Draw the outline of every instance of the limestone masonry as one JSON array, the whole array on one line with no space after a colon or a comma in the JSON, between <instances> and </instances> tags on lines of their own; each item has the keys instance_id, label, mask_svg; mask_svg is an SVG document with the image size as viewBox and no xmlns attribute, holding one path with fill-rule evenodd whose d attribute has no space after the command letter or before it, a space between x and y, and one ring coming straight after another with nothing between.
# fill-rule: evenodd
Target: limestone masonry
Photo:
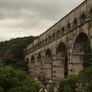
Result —
<instances>
[{"instance_id":1,"label":"limestone masonry","mask_svg":"<svg viewBox=\"0 0 92 92\"><path fill-rule=\"evenodd\" d=\"M85 42L86 42L88 38L90 41L91 49L92 51L92 0L85 0L85 1L73 10L59 21L47 30L42 34L40 35L38 39L35 40L29 45L24 49L24 58L26 63L27 61L29 68L29 70L32 75L32 76L36 78L37 74L41 74L45 72L46 74L47 79L54 80L58 80L65 77L65 69L64 71L65 63L65 56L67 51L68 63L68 75L72 74L77 75L80 70L83 69L83 59Z\"/></svg>"}]
</instances>

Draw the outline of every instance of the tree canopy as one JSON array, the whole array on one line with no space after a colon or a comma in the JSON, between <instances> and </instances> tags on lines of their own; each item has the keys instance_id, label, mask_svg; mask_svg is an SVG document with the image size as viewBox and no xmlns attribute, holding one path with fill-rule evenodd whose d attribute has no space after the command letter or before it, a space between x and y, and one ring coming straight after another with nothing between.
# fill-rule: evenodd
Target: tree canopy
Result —
<instances>
[{"instance_id":1,"label":"tree canopy","mask_svg":"<svg viewBox=\"0 0 92 92\"><path fill-rule=\"evenodd\" d=\"M10 66L6 65L6 66L0 62L0 92L39 92L40 88L39 84L35 81L35 79L29 75L27 75L24 71L20 70L16 71L18 70L13 70L15 69Z\"/></svg>"},{"instance_id":2,"label":"tree canopy","mask_svg":"<svg viewBox=\"0 0 92 92\"><path fill-rule=\"evenodd\" d=\"M29 73L28 70L28 68L26 64L25 65L24 56L23 49L28 45L33 42L33 40L37 38L37 35L36 37L30 36L28 37L18 38L9 40L9 41L0 42L0 59L1 59L4 64L5 62L5 65L9 65L13 67L14 69L19 70L19 69L22 70L26 71L27 75Z\"/></svg>"}]
</instances>

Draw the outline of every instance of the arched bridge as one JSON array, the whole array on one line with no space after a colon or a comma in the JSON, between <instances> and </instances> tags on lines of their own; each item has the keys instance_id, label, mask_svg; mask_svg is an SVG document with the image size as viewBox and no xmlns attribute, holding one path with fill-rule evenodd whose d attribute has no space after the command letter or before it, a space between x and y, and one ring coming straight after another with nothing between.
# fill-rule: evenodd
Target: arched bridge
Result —
<instances>
[{"instance_id":1,"label":"arched bridge","mask_svg":"<svg viewBox=\"0 0 92 92\"><path fill-rule=\"evenodd\" d=\"M83 69L83 63L84 47L87 40L89 39L90 43L91 51L92 49L92 0L85 0L85 1L73 10L59 21L47 30L42 34L40 35L38 39L35 40L29 45L24 49L25 58L25 62L28 62L29 68L30 73L34 76L38 75L36 74L41 74L44 72L46 73L46 77L49 79L60 79L65 77L65 60L66 52L67 52L68 63L67 61L68 68L68 75L73 74L77 75L80 70Z\"/></svg>"}]
</instances>

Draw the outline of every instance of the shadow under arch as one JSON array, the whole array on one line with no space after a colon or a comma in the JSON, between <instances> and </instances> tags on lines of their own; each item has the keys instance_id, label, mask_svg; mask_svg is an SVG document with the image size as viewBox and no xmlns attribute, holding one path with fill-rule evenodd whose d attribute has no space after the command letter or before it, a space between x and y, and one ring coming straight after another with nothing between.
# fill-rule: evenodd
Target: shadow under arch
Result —
<instances>
[{"instance_id":1,"label":"shadow under arch","mask_svg":"<svg viewBox=\"0 0 92 92\"><path fill-rule=\"evenodd\" d=\"M26 61L26 65L30 64L29 63L29 58L27 58Z\"/></svg>"},{"instance_id":2,"label":"shadow under arch","mask_svg":"<svg viewBox=\"0 0 92 92\"><path fill-rule=\"evenodd\" d=\"M51 50L49 49L47 49L45 54L45 58L51 60Z\"/></svg>"},{"instance_id":3,"label":"shadow under arch","mask_svg":"<svg viewBox=\"0 0 92 92\"><path fill-rule=\"evenodd\" d=\"M69 74L73 74L77 75L79 71L83 69L84 64L83 60L84 56L84 51L86 42L89 40L87 35L85 33L81 32L77 37L75 41L72 53L72 66L69 72L71 73Z\"/></svg>"},{"instance_id":4,"label":"shadow under arch","mask_svg":"<svg viewBox=\"0 0 92 92\"><path fill-rule=\"evenodd\" d=\"M37 74L42 74L42 62L41 53L39 52L37 56L37 65L36 63L37 70Z\"/></svg>"},{"instance_id":5,"label":"shadow under arch","mask_svg":"<svg viewBox=\"0 0 92 92\"><path fill-rule=\"evenodd\" d=\"M55 60L56 67L54 68L55 70L55 78L58 79L56 78L60 79L65 77L68 76L68 71L67 73L68 69L68 61L66 48L65 44L63 42L59 42L61 43L59 44L57 49L56 52L56 62Z\"/></svg>"},{"instance_id":6,"label":"shadow under arch","mask_svg":"<svg viewBox=\"0 0 92 92\"><path fill-rule=\"evenodd\" d=\"M29 70L32 76L34 76L35 72L35 60L33 54L31 57L31 61L29 66Z\"/></svg>"},{"instance_id":7,"label":"shadow under arch","mask_svg":"<svg viewBox=\"0 0 92 92\"><path fill-rule=\"evenodd\" d=\"M31 63L35 63L33 54L31 58Z\"/></svg>"},{"instance_id":8,"label":"shadow under arch","mask_svg":"<svg viewBox=\"0 0 92 92\"><path fill-rule=\"evenodd\" d=\"M41 53L38 53L37 58L38 63L41 58Z\"/></svg>"},{"instance_id":9,"label":"shadow under arch","mask_svg":"<svg viewBox=\"0 0 92 92\"><path fill-rule=\"evenodd\" d=\"M46 77L47 79L51 79L52 77L52 57L51 50L49 49L47 49L45 53L44 66L44 72L46 73Z\"/></svg>"}]
</instances>

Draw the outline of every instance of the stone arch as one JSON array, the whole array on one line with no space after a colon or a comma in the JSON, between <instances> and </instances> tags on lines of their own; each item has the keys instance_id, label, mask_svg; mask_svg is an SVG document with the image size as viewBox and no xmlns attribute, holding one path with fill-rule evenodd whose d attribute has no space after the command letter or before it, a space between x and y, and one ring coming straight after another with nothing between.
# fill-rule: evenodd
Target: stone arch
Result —
<instances>
[{"instance_id":1,"label":"stone arch","mask_svg":"<svg viewBox=\"0 0 92 92\"><path fill-rule=\"evenodd\" d=\"M34 76L35 70L35 59L33 55L31 57L31 61L29 66L29 70L32 76Z\"/></svg>"},{"instance_id":2,"label":"stone arch","mask_svg":"<svg viewBox=\"0 0 92 92\"><path fill-rule=\"evenodd\" d=\"M53 39L55 39L55 33L53 33Z\"/></svg>"},{"instance_id":3,"label":"stone arch","mask_svg":"<svg viewBox=\"0 0 92 92\"><path fill-rule=\"evenodd\" d=\"M89 16L92 17L92 6L89 12Z\"/></svg>"},{"instance_id":4,"label":"stone arch","mask_svg":"<svg viewBox=\"0 0 92 92\"><path fill-rule=\"evenodd\" d=\"M31 63L35 63L33 54L31 58Z\"/></svg>"},{"instance_id":5,"label":"stone arch","mask_svg":"<svg viewBox=\"0 0 92 92\"><path fill-rule=\"evenodd\" d=\"M83 69L83 60L84 52L85 44L88 39L88 37L85 33L81 32L76 38L73 49L72 54L72 66L70 68L70 73L72 73L76 75L77 75L80 70Z\"/></svg>"},{"instance_id":6,"label":"stone arch","mask_svg":"<svg viewBox=\"0 0 92 92\"><path fill-rule=\"evenodd\" d=\"M37 62L41 62L41 53L38 53L37 58Z\"/></svg>"},{"instance_id":7,"label":"stone arch","mask_svg":"<svg viewBox=\"0 0 92 92\"><path fill-rule=\"evenodd\" d=\"M37 56L37 61L36 66L37 74L41 74L42 72L42 59L40 51Z\"/></svg>"},{"instance_id":8,"label":"stone arch","mask_svg":"<svg viewBox=\"0 0 92 92\"><path fill-rule=\"evenodd\" d=\"M51 50L49 49L47 49L45 54L45 58L46 58L50 59L51 57Z\"/></svg>"},{"instance_id":9,"label":"stone arch","mask_svg":"<svg viewBox=\"0 0 92 92\"><path fill-rule=\"evenodd\" d=\"M50 46L49 48L45 48L44 53L45 51L45 59L47 54L49 52L50 52L52 56L52 50Z\"/></svg>"},{"instance_id":10,"label":"stone arch","mask_svg":"<svg viewBox=\"0 0 92 92\"><path fill-rule=\"evenodd\" d=\"M50 49L48 48L45 53L44 66L44 71L46 74L47 79L51 79L52 77L52 54Z\"/></svg>"},{"instance_id":11,"label":"stone arch","mask_svg":"<svg viewBox=\"0 0 92 92\"><path fill-rule=\"evenodd\" d=\"M71 27L69 22L67 25L67 29L70 30L70 26Z\"/></svg>"},{"instance_id":12,"label":"stone arch","mask_svg":"<svg viewBox=\"0 0 92 92\"><path fill-rule=\"evenodd\" d=\"M51 36L49 36L49 40L51 40Z\"/></svg>"},{"instance_id":13,"label":"stone arch","mask_svg":"<svg viewBox=\"0 0 92 92\"><path fill-rule=\"evenodd\" d=\"M62 42L60 42L56 50L56 59L55 64L56 64L54 68L55 78L56 78L60 79L65 77L65 61L66 51L66 47L64 43Z\"/></svg>"},{"instance_id":14,"label":"stone arch","mask_svg":"<svg viewBox=\"0 0 92 92\"><path fill-rule=\"evenodd\" d=\"M45 44L47 44L47 36L45 39Z\"/></svg>"},{"instance_id":15,"label":"stone arch","mask_svg":"<svg viewBox=\"0 0 92 92\"><path fill-rule=\"evenodd\" d=\"M74 26L78 25L77 24L77 19L75 17L73 24L74 22Z\"/></svg>"},{"instance_id":16,"label":"stone arch","mask_svg":"<svg viewBox=\"0 0 92 92\"><path fill-rule=\"evenodd\" d=\"M92 8L91 6L90 13L92 13Z\"/></svg>"},{"instance_id":17,"label":"stone arch","mask_svg":"<svg viewBox=\"0 0 92 92\"><path fill-rule=\"evenodd\" d=\"M62 35L63 35L65 30L63 26L62 29Z\"/></svg>"},{"instance_id":18,"label":"stone arch","mask_svg":"<svg viewBox=\"0 0 92 92\"><path fill-rule=\"evenodd\" d=\"M30 64L29 63L29 58L27 58L26 61L26 65Z\"/></svg>"},{"instance_id":19,"label":"stone arch","mask_svg":"<svg viewBox=\"0 0 92 92\"><path fill-rule=\"evenodd\" d=\"M57 30L57 36L58 38L60 34L60 30Z\"/></svg>"},{"instance_id":20,"label":"stone arch","mask_svg":"<svg viewBox=\"0 0 92 92\"><path fill-rule=\"evenodd\" d=\"M64 31L64 27L62 27L62 31Z\"/></svg>"},{"instance_id":21,"label":"stone arch","mask_svg":"<svg viewBox=\"0 0 92 92\"><path fill-rule=\"evenodd\" d=\"M48 38L49 42L51 41L51 36L50 34Z\"/></svg>"},{"instance_id":22,"label":"stone arch","mask_svg":"<svg viewBox=\"0 0 92 92\"><path fill-rule=\"evenodd\" d=\"M85 12L84 14L83 12L80 19L81 23L84 23L86 18Z\"/></svg>"}]
</instances>

